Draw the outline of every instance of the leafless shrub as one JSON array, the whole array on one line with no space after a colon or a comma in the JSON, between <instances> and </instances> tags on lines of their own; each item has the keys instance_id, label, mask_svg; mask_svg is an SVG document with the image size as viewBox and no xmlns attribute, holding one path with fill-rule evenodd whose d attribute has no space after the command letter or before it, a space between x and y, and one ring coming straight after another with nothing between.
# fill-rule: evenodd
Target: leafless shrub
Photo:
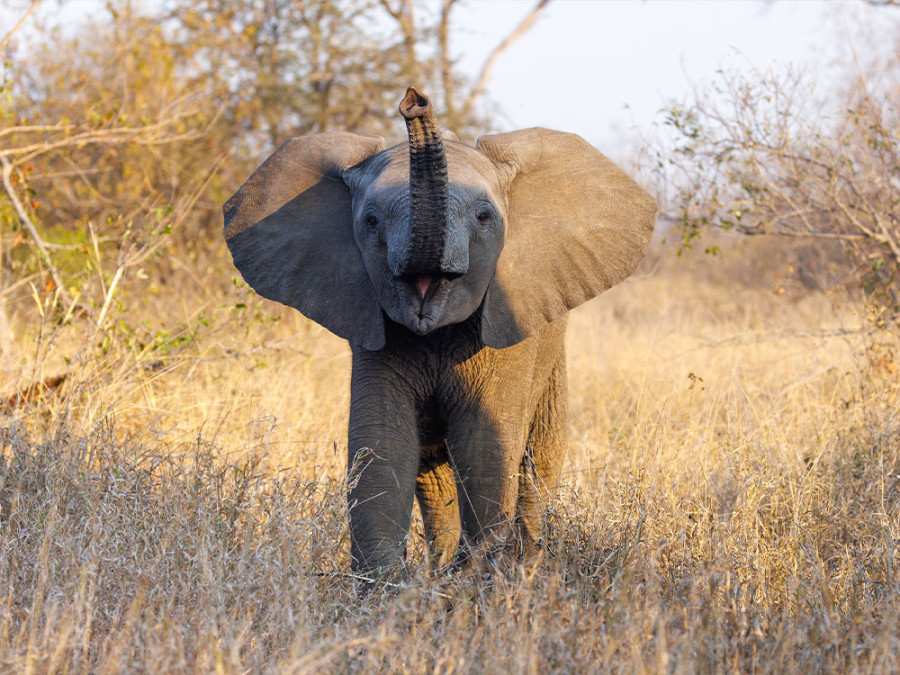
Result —
<instances>
[{"instance_id":1,"label":"leafless shrub","mask_svg":"<svg viewBox=\"0 0 900 675\"><path fill-rule=\"evenodd\" d=\"M669 219L677 224L685 245L691 246L703 231L714 228L752 235L764 234L806 240L806 248L797 250L796 274L806 286L827 286L843 277L832 270L839 259L855 283L861 284L872 304L875 323L894 322L900 307L897 285L900 268L900 93L895 84L882 87L879 83L897 81L900 62L893 58L884 66L893 77L882 71L876 84L857 70L838 91L822 91L808 74L786 67L746 73L724 72L709 91L697 94L688 104L670 106L665 112L665 125L673 131L674 149L662 151L659 164L671 190L666 212Z\"/></svg>"}]
</instances>

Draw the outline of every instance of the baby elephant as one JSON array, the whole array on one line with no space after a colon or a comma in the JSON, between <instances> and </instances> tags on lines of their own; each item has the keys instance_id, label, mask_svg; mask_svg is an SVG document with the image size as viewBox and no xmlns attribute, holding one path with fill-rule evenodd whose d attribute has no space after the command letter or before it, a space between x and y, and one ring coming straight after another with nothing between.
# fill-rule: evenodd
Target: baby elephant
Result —
<instances>
[{"instance_id":1,"label":"baby elephant","mask_svg":"<svg viewBox=\"0 0 900 675\"><path fill-rule=\"evenodd\" d=\"M644 254L655 223L656 201L595 148L576 135L537 128L480 137L474 148L439 130L429 99L411 87L399 106L408 131L408 143L385 149L382 137L333 132L289 139L255 171L224 207L224 235L238 270L257 293L295 308L349 342L353 352L349 430L350 514L353 569L378 576L396 573L403 563L414 495L418 500L435 565L478 547L510 543L526 555L540 544L545 502L558 478L566 446L566 383L564 341L567 312L629 276Z\"/></svg>"}]
</instances>

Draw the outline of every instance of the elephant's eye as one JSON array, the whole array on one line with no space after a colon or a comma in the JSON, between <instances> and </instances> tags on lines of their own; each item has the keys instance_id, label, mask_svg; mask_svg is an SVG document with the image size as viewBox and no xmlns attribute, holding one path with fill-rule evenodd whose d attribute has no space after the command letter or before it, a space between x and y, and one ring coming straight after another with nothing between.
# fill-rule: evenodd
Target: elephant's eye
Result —
<instances>
[{"instance_id":1,"label":"elephant's eye","mask_svg":"<svg viewBox=\"0 0 900 675\"><path fill-rule=\"evenodd\" d=\"M489 222L493 219L493 211L488 207L483 207L477 212L476 217L480 224L485 224Z\"/></svg>"},{"instance_id":2,"label":"elephant's eye","mask_svg":"<svg viewBox=\"0 0 900 675\"><path fill-rule=\"evenodd\" d=\"M373 213L369 213L364 216L363 221L366 228L372 231L376 230L378 225L378 219Z\"/></svg>"}]
</instances>

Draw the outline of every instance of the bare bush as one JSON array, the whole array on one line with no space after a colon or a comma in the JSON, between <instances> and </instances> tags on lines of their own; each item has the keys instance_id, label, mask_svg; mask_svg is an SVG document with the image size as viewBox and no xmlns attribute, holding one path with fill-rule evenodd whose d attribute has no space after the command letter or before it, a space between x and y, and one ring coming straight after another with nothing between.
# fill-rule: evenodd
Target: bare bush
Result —
<instances>
[{"instance_id":1,"label":"bare bush","mask_svg":"<svg viewBox=\"0 0 900 675\"><path fill-rule=\"evenodd\" d=\"M671 105L665 112L665 123L674 133L674 150L661 150L659 165L671 190L667 216L678 225L685 245L692 245L709 228L804 239L811 245L797 265L798 275L807 277L806 284L821 285L823 269L840 259L853 280L861 284L872 302L877 323L893 322L900 311L897 285L900 272L900 90L896 86L900 63L896 58L887 64L895 84L881 88L856 71L839 91L821 91L808 74L788 68L746 73L722 73L710 91L699 93L686 105ZM893 81L882 72L883 81Z\"/></svg>"}]
</instances>

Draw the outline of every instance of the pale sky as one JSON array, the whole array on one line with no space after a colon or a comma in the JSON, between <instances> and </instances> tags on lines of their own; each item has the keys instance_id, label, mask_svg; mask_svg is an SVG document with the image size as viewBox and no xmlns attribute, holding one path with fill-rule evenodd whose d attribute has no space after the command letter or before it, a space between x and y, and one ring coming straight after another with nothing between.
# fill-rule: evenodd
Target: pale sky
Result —
<instances>
[{"instance_id":1,"label":"pale sky","mask_svg":"<svg viewBox=\"0 0 900 675\"><path fill-rule=\"evenodd\" d=\"M489 87L489 96L501 106L500 128L506 130L538 125L577 133L610 153L648 131L666 101L683 99L693 84L702 87L713 79L718 68L764 69L771 64L793 64L811 69L825 79L835 68L836 61L849 58L846 37L862 30L888 39L887 31L899 27L900 8L873 8L860 0L826 1L818 0L553 0L536 24L496 62ZM465 0L456 9L452 46L465 72L477 75L487 54L533 6L536 0ZM38 11L65 21L76 20L100 6L99 0L44 0ZM4 33L27 3L22 0L0 0L0 33ZM416 7L421 12L437 12L436 0L422 0ZM863 52L872 46L859 38L852 46ZM407 83L398 83L399 92Z\"/></svg>"},{"instance_id":2,"label":"pale sky","mask_svg":"<svg viewBox=\"0 0 900 675\"><path fill-rule=\"evenodd\" d=\"M610 145L634 127L645 131L667 100L683 99L693 85L705 87L719 68L764 69L774 64L801 66L826 77L840 60L849 58L846 42L840 42L840 35L852 35L862 27L878 34L898 25L900 8L874 8L858 0L839 2L780 0L766 2L747 0L692 1L660 0L554 0L530 32L513 45L496 64L489 89L490 96L501 103L505 116L500 120L504 130L530 126L543 126L576 132L597 145ZM534 0L470 0L459 12L455 39L464 69L477 74L488 50L534 5ZM865 51L869 46L863 41L853 47Z\"/></svg>"}]
</instances>

